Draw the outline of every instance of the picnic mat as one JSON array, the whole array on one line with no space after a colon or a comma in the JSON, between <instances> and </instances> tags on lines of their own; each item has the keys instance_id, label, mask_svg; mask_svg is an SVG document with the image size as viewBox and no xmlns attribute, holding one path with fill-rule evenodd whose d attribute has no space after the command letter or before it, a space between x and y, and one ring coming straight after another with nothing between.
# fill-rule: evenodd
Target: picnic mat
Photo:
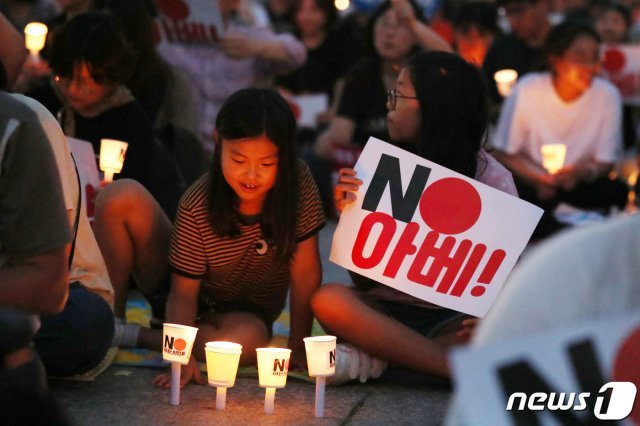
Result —
<instances>
[{"instance_id":1,"label":"picnic mat","mask_svg":"<svg viewBox=\"0 0 640 426\"><path fill-rule=\"evenodd\" d=\"M144 349L137 349L120 348L113 361L113 365L131 367L138 367L166 368L168 364L163 360L160 352ZM128 299L127 306L126 317L128 323L136 323L148 327L151 317L151 311L150 307L144 298L133 297ZM288 342L290 318L288 310L284 310L275 322L273 328L273 337L269 345L273 347L286 347ZM238 371L238 376L252 376L257 377L258 373L256 366L249 367L240 367ZM305 372L289 371L287 376L289 377L309 382L315 382ZM312 335L324 335L325 333L315 319L312 330ZM206 363L200 363L201 370L206 374Z\"/></svg>"}]
</instances>

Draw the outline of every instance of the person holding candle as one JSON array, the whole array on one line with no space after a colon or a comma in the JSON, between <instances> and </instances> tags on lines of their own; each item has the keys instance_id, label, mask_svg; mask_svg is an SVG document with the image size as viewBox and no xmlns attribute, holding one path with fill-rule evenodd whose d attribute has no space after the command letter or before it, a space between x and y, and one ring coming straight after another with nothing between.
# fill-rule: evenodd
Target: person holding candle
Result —
<instances>
[{"instance_id":1,"label":"person holding candle","mask_svg":"<svg viewBox=\"0 0 640 426\"><path fill-rule=\"evenodd\" d=\"M627 189L624 183L609 179L608 174L621 151L621 98L616 88L606 81L596 77L599 69L599 35L590 27L576 22L567 22L554 28L545 42L545 53L549 71L530 75L520 81L502 109L495 135L494 146L500 151L499 158L514 174L520 197L545 209L545 213L533 236L541 239L563 227L552 215L553 209L562 201L579 208L607 210L613 206L623 208L626 202ZM563 168L552 174L542 166L542 145L559 143L566 145L566 157Z\"/></svg>"},{"instance_id":2,"label":"person holding candle","mask_svg":"<svg viewBox=\"0 0 640 426\"><path fill-rule=\"evenodd\" d=\"M305 359L303 338L310 334L312 321L310 298L321 282L321 268L318 250L318 232L325 222L316 187L307 167L295 157L295 119L285 100L274 91L263 89L244 89L232 95L223 105L216 120L216 147L212 168L189 188L181 200L170 245L167 237L171 232L171 225L155 204L144 202L151 197L132 181L116 182L102 191L98 199L95 223L95 232L106 259L116 292L116 312L126 298L126 287L118 284L127 281L132 271L154 276L157 284L163 280L161 272L171 270L171 290L167 304L165 322L199 327L191 361L182 371L182 386L190 381L202 382L197 362L205 360L205 342L223 340L242 344L241 365L256 364L256 348L266 346L271 336L273 323L284 307L288 289L291 288L291 327L289 347L292 351L292 365L302 367ZM138 329L133 343L160 348L163 342L156 330ZM154 380L158 386L170 386L169 376L163 375Z\"/></svg>"},{"instance_id":3,"label":"person holding candle","mask_svg":"<svg viewBox=\"0 0 640 426\"><path fill-rule=\"evenodd\" d=\"M316 317L324 329L352 345L337 344L336 375L331 380L334 384L355 378L359 370L361 381L381 374L381 364L377 359L419 372L448 377L450 373L446 350L451 346L466 341L466 329L460 327L473 324L473 320L461 313L433 305L359 275L352 274L356 289L338 284L324 284L312 298L312 307ZM387 120L390 136L394 143L409 145L422 157L512 195L517 195L510 173L481 148L486 135L488 115L485 99L485 88L480 70L456 55L444 52L430 52L416 54L401 70L394 90L388 91ZM354 193L362 183L357 177L353 169L342 169L334 194L337 209L341 211L343 207L356 200Z\"/></svg>"}]
</instances>

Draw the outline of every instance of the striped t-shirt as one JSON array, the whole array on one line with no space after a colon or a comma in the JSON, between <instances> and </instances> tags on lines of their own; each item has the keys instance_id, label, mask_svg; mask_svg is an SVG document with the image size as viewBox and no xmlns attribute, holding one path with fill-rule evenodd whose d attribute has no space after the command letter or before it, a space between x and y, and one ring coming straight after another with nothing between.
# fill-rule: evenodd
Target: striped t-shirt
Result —
<instances>
[{"instance_id":1,"label":"striped t-shirt","mask_svg":"<svg viewBox=\"0 0 640 426\"><path fill-rule=\"evenodd\" d=\"M239 223L240 235L232 238L219 236L214 233L209 224L207 206L208 175L203 175L185 193L179 206L172 238L169 259L170 265L175 273L191 278L202 279L199 297L200 309L215 309L215 303L234 303L249 304L259 307L274 321L284 307L290 282L289 266L285 264L276 271L272 270L275 252L271 245L267 245L259 223L249 224ZM316 233L324 224L324 214L317 188L308 168L304 163L299 162L298 177L299 181L296 237L298 242L302 241Z\"/></svg>"}]
</instances>

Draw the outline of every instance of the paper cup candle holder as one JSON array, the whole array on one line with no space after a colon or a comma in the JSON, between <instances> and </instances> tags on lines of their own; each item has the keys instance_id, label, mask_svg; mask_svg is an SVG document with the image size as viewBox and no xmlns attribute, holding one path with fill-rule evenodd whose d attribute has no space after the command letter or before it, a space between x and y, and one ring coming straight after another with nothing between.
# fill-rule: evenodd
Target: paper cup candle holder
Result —
<instances>
[{"instance_id":1,"label":"paper cup candle holder","mask_svg":"<svg viewBox=\"0 0 640 426\"><path fill-rule=\"evenodd\" d=\"M545 144L541 146L541 151L543 166L550 174L555 174L564 167L564 163L566 154L566 145L559 143L555 144Z\"/></svg>"},{"instance_id":2,"label":"paper cup candle holder","mask_svg":"<svg viewBox=\"0 0 640 426\"><path fill-rule=\"evenodd\" d=\"M39 53L44 47L48 30L47 26L45 24L37 22L32 22L26 25L24 30L25 38L25 43L26 47L29 51L32 56L34 60L38 61L40 57L39 58Z\"/></svg>"},{"instance_id":3,"label":"paper cup candle holder","mask_svg":"<svg viewBox=\"0 0 640 426\"><path fill-rule=\"evenodd\" d=\"M515 85L518 75L517 71L510 69L502 69L504 70L497 71L494 75L494 79L496 83L498 91L502 97L507 97L510 95L514 85Z\"/></svg>"},{"instance_id":4,"label":"paper cup candle holder","mask_svg":"<svg viewBox=\"0 0 640 426\"><path fill-rule=\"evenodd\" d=\"M259 386L265 388L265 395L264 412L271 415L274 411L275 393L276 389L285 387L288 372L291 350L282 348L257 348L257 357L259 380Z\"/></svg>"},{"instance_id":5,"label":"paper cup candle holder","mask_svg":"<svg viewBox=\"0 0 640 426\"><path fill-rule=\"evenodd\" d=\"M336 336L316 336L314 337L308 337L304 339L309 375L316 378L315 411L315 417L320 418L324 416L324 401L326 382L326 377L331 376L335 374L336 358Z\"/></svg>"},{"instance_id":6,"label":"paper cup candle holder","mask_svg":"<svg viewBox=\"0 0 640 426\"><path fill-rule=\"evenodd\" d=\"M208 378L209 385L217 388L216 393L216 410L224 410L226 403L226 389L234 386L239 363L240 356L242 352L242 347L240 344L223 341L214 341L212 342L207 342L205 346L206 361Z\"/></svg>"},{"instance_id":7,"label":"paper cup candle holder","mask_svg":"<svg viewBox=\"0 0 640 426\"><path fill-rule=\"evenodd\" d=\"M171 405L179 405L180 401L180 383L181 365L188 365L198 328L177 324L163 323L163 349L162 354L165 361L171 362Z\"/></svg>"},{"instance_id":8,"label":"paper cup candle holder","mask_svg":"<svg viewBox=\"0 0 640 426\"><path fill-rule=\"evenodd\" d=\"M125 158L128 146L127 142L111 139L101 139L100 154L99 161L100 169L104 172L105 182L113 182L113 174L121 172Z\"/></svg>"}]
</instances>

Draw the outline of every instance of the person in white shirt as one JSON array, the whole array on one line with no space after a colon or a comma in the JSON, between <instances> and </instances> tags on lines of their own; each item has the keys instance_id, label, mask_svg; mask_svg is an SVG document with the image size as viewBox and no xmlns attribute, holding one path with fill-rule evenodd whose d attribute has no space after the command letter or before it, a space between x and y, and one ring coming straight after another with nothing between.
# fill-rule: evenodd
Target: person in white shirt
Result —
<instances>
[{"instance_id":1,"label":"person in white shirt","mask_svg":"<svg viewBox=\"0 0 640 426\"><path fill-rule=\"evenodd\" d=\"M591 27L571 21L553 28L546 41L545 50L549 71L526 76L517 84L513 93L505 102L496 130L494 145L500 153L499 158L513 173L520 197L545 209L545 214L533 236L543 237L560 228L551 213L561 200L578 208L607 210L612 206L624 207L627 189L624 183L610 180L608 176L621 150L621 100L617 88L596 76L599 70L599 36ZM544 169L541 147L546 144L563 144L567 147L564 165L559 171Z\"/></svg>"}]
</instances>

